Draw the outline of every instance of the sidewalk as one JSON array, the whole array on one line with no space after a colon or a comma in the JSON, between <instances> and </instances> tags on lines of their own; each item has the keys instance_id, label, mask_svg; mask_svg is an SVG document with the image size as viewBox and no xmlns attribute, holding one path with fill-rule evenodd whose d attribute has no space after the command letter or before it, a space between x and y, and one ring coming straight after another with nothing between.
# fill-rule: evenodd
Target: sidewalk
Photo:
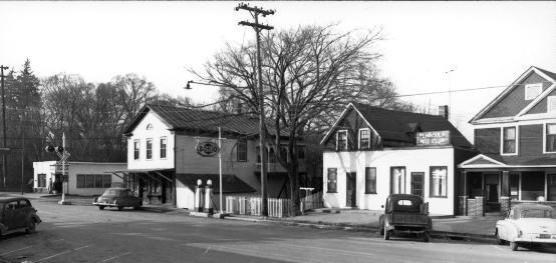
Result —
<instances>
[{"instance_id":1,"label":"sidewalk","mask_svg":"<svg viewBox=\"0 0 556 263\"><path fill-rule=\"evenodd\" d=\"M260 217L252 216L234 215L226 219L261 221L276 221L281 223L290 224L307 225L322 228L326 228L347 229L365 231L377 231L378 227L378 222L381 211L357 210L340 210L339 213L310 212L300 216L285 218L268 218L264 219ZM465 239L471 239L485 241L490 241L494 239L494 230L496 222L501 218L495 217L478 217L459 216L447 218L445 217L433 218L433 231L431 235L438 237Z\"/></svg>"}]
</instances>

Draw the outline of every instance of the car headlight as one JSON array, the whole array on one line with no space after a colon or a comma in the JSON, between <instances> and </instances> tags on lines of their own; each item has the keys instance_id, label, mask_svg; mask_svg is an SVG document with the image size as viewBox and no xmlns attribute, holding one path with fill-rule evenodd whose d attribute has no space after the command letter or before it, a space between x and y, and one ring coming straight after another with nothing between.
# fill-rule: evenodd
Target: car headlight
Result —
<instances>
[{"instance_id":1,"label":"car headlight","mask_svg":"<svg viewBox=\"0 0 556 263\"><path fill-rule=\"evenodd\" d=\"M114 199L113 202L113 204L117 204L118 200L119 199Z\"/></svg>"}]
</instances>

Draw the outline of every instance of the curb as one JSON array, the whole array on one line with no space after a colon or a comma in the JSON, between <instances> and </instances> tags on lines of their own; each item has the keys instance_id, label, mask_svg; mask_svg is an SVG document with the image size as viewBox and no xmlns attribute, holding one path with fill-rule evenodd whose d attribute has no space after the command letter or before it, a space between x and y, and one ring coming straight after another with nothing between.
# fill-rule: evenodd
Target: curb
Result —
<instances>
[{"instance_id":1,"label":"curb","mask_svg":"<svg viewBox=\"0 0 556 263\"><path fill-rule=\"evenodd\" d=\"M349 231L378 233L378 227L372 226L353 225L342 223L336 223L338 224L319 222L317 223L309 221L297 220L294 221L290 220L275 219L267 218L257 218L233 216L227 216L223 219L242 221L264 223L272 223L290 226L294 226L311 227L319 229L342 230ZM495 241L495 237L491 235L482 235L478 234L464 233L441 231L437 231L433 230L430 237L454 240L462 240L486 243L491 243Z\"/></svg>"}]
</instances>

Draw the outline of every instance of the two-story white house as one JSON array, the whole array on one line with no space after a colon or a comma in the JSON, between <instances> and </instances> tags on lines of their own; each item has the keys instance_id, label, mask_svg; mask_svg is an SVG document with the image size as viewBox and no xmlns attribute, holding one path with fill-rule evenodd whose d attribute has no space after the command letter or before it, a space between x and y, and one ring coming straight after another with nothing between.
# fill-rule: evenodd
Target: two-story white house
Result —
<instances>
[{"instance_id":1,"label":"two-story white house","mask_svg":"<svg viewBox=\"0 0 556 263\"><path fill-rule=\"evenodd\" d=\"M215 196L219 194L219 163L218 154L200 154L197 149L200 144L218 143L218 129L221 128L222 139L221 145L223 180L223 194L256 193L260 191L260 158L258 152L258 119L245 114L233 114L180 107L155 105L145 105L125 131L127 138L127 169L114 172L124 176L127 185L138 193L148 203L172 204L180 208L192 209L194 205L194 191L197 180L201 179L204 185L209 178L212 182ZM283 167L269 158L268 187L269 197L276 197L287 192L287 174ZM276 152L272 147L268 147L270 157ZM272 129L269 129L270 136L274 136Z\"/></svg>"}]
</instances>

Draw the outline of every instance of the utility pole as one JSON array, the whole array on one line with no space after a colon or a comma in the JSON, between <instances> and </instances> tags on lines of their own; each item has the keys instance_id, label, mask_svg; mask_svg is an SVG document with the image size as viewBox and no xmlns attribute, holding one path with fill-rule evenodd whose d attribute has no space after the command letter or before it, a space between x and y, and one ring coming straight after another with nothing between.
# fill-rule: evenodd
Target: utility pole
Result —
<instances>
[{"instance_id":1,"label":"utility pole","mask_svg":"<svg viewBox=\"0 0 556 263\"><path fill-rule=\"evenodd\" d=\"M4 76L4 69L8 70L7 66L0 65L0 71L1 87L2 105L2 109L3 131L3 142L2 147L5 148L7 143L6 140L6 116L5 112L6 108L5 99ZM6 179L7 175L6 158L5 154L6 153L2 154L2 165L3 183L3 187L6 188Z\"/></svg>"},{"instance_id":2,"label":"utility pole","mask_svg":"<svg viewBox=\"0 0 556 263\"><path fill-rule=\"evenodd\" d=\"M260 34L261 30L272 30L274 27L267 25L259 24L259 15L265 17L268 15L272 15L276 12L273 10L265 10L256 6L252 7L241 2L234 10L238 11L241 9L249 12L254 19L254 23L245 21L238 22L239 25L252 27L255 31L256 35L256 46L257 52L256 56L257 64L257 80L259 97L258 99L260 115L259 126L261 165L261 195L262 203L261 212L262 216L268 216L268 209L267 166L267 151L265 146L266 136L264 105L264 94L262 84L262 72L260 44Z\"/></svg>"}]
</instances>

